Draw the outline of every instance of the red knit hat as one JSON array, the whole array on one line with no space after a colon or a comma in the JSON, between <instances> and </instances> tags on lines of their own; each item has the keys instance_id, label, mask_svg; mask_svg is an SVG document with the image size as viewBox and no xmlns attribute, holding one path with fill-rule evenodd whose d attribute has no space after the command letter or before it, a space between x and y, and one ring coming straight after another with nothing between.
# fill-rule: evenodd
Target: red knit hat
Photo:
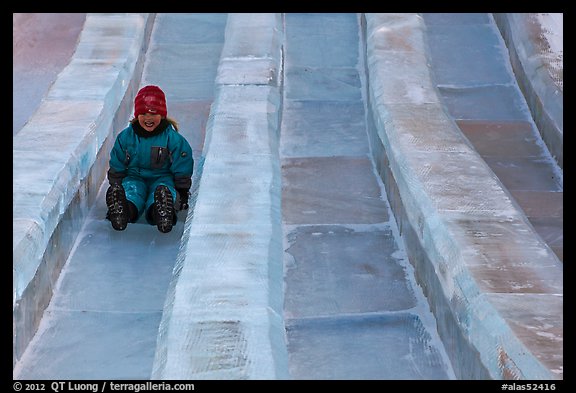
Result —
<instances>
[{"instance_id":1,"label":"red knit hat","mask_svg":"<svg viewBox=\"0 0 576 393\"><path fill-rule=\"evenodd\" d=\"M138 117L139 115L147 113L158 114L165 118L167 114L166 100L164 92L157 86L149 85L140 89L135 98L134 105L134 117Z\"/></svg>"}]
</instances>

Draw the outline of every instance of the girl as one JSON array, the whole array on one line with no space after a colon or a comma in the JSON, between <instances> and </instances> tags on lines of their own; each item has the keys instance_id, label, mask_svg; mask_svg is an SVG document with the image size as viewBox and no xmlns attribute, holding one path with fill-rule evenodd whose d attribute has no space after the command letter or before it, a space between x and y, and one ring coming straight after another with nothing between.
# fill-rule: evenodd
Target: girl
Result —
<instances>
[{"instance_id":1,"label":"girl","mask_svg":"<svg viewBox=\"0 0 576 393\"><path fill-rule=\"evenodd\" d=\"M111 151L107 176L110 185L106 193L107 216L115 230L124 230L129 222L135 223L143 213L147 222L152 225L156 225L159 231L165 233L170 232L177 219L176 210L186 210L188 206L188 198L194 162L191 147L185 138L178 133L177 122L167 117L166 95L158 86L148 85L139 90L134 100L134 117L129 126L120 132Z\"/></svg>"}]
</instances>

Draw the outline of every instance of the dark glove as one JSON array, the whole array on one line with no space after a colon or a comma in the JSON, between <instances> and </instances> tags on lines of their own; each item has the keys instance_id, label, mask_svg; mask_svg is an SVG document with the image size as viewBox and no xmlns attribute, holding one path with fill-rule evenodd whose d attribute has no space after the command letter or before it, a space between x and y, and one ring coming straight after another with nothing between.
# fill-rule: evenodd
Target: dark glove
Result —
<instances>
[{"instance_id":1,"label":"dark glove","mask_svg":"<svg viewBox=\"0 0 576 393\"><path fill-rule=\"evenodd\" d=\"M189 189L182 189L178 188L176 189L179 195L179 209L177 210L187 210L189 207L188 203L189 199Z\"/></svg>"},{"instance_id":2,"label":"dark glove","mask_svg":"<svg viewBox=\"0 0 576 393\"><path fill-rule=\"evenodd\" d=\"M114 169L110 168L108 169L107 175L109 182L110 185L115 184L122 184L123 178L127 175L124 173L115 171Z\"/></svg>"}]
</instances>

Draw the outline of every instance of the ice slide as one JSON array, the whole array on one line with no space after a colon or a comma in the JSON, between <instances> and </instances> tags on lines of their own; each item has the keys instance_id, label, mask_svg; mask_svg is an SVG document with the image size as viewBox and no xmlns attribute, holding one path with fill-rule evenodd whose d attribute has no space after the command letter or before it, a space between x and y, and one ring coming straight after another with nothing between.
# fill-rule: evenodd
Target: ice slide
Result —
<instances>
[{"instance_id":1,"label":"ice slide","mask_svg":"<svg viewBox=\"0 0 576 393\"><path fill-rule=\"evenodd\" d=\"M462 283L466 268L453 282L450 276L431 278L436 260L457 264L461 257L455 249L445 249L449 255L434 255L436 243L421 251L414 245L422 235L425 248L431 225L443 222L442 197L419 222L421 233L412 232L414 212L401 204L428 202L426 193L412 194L416 183L430 179L436 167L415 174L412 157L398 158L406 142L420 142L414 136L389 147L387 138L402 130L400 109L413 104L436 110L431 88L420 83L420 91L409 84L420 73L396 74L396 79L384 79L381 71L405 55L405 46L392 39L403 28L407 42L419 49L423 20L417 15L294 14L278 15L157 15L143 18L143 49L142 80L134 79L122 104L128 107L118 117L116 129L130 117L130 97L144 83L160 84L168 94L169 107L194 147L197 160L195 205L168 236L141 222L119 234L104 219L102 170L87 202L77 203L87 220L71 224L73 245L36 332L30 343L16 333L14 378L29 379L412 379L497 378L507 372L526 378L549 378L549 370L533 357L513 352L527 343L513 339L499 347L499 356L506 354L513 362L494 365L488 360L446 350L456 344L483 349L494 344L488 340L478 343L474 325L460 337L445 338L446 331L464 314L482 329L478 314L495 303L505 309L510 297L496 295L467 305L468 288L452 289L452 299L461 299L464 310L451 310L440 298L446 294L438 286ZM453 239L450 225L440 224L438 243L454 242L459 250L471 252L465 237ZM24 290L16 288L15 331L34 324L17 316L34 314L18 298ZM415 149L424 156L441 150L433 139ZM511 334L494 314L494 336ZM513 222L518 206L505 204L507 220ZM468 157L469 142L456 145L466 161ZM496 183L488 176L491 193L503 197ZM451 365L460 356L468 356L469 364ZM549 275L547 284L556 286L557 276ZM396 168L406 169L406 185ZM430 309L446 317L438 321ZM393 94L386 83L397 83ZM431 111L427 121L439 121ZM409 52L403 64L412 65ZM476 202L466 194L468 206ZM539 239L532 251L543 247ZM459 196L448 201L459 205ZM547 366L551 359L539 357Z\"/></svg>"}]
</instances>

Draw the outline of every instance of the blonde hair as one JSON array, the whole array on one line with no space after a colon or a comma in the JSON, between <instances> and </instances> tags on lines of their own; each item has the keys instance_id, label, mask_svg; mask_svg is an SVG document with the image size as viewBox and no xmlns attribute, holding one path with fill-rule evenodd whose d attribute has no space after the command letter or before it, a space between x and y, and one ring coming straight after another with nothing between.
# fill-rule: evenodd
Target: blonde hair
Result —
<instances>
[{"instance_id":1,"label":"blonde hair","mask_svg":"<svg viewBox=\"0 0 576 393\"><path fill-rule=\"evenodd\" d=\"M178 131L178 124L176 120L172 118L168 117L166 117L166 120L173 126L176 131Z\"/></svg>"},{"instance_id":2,"label":"blonde hair","mask_svg":"<svg viewBox=\"0 0 576 393\"><path fill-rule=\"evenodd\" d=\"M166 115L166 119L174 128L178 133L178 122L174 119L167 116ZM138 122L138 118L136 117L129 122L132 124L134 124Z\"/></svg>"}]
</instances>

